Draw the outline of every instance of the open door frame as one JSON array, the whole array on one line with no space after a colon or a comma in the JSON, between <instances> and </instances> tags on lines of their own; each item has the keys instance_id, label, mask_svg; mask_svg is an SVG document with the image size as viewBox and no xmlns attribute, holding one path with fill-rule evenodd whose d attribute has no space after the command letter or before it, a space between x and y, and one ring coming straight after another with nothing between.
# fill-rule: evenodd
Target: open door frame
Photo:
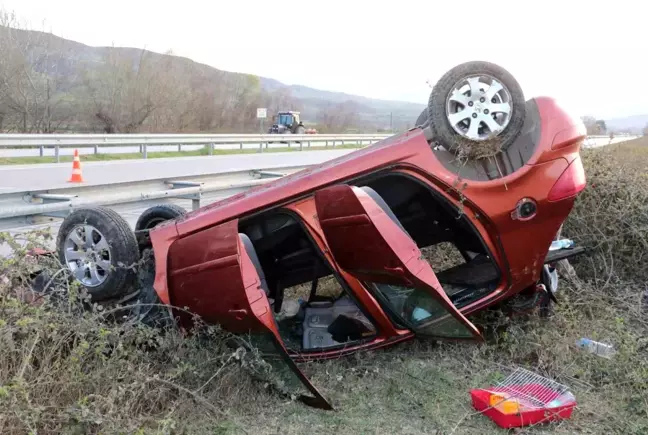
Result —
<instances>
[{"instance_id":1,"label":"open door frame","mask_svg":"<svg viewBox=\"0 0 648 435\"><path fill-rule=\"evenodd\" d=\"M321 190L315 193L315 200L318 218L327 243L336 262L340 267L360 281L401 286L425 291L451 316L468 330L474 339L483 339L479 330L458 311L444 291L429 263L424 259L416 244L381 198L370 189L346 185L336 185ZM444 316L437 320L448 318Z\"/></svg>"},{"instance_id":2,"label":"open door frame","mask_svg":"<svg viewBox=\"0 0 648 435\"><path fill-rule=\"evenodd\" d=\"M171 305L177 307L186 307L191 313L195 313L208 323L218 323L231 333L253 333L270 334L273 338L275 347L283 360L311 393L313 397L301 396L301 400L308 405L332 411L332 406L313 385L290 357L280 335L268 298L262 285L260 276L238 232L238 218L188 236L174 243L169 250L170 290ZM174 310L183 326L191 323L191 316L183 310Z\"/></svg>"}]
</instances>

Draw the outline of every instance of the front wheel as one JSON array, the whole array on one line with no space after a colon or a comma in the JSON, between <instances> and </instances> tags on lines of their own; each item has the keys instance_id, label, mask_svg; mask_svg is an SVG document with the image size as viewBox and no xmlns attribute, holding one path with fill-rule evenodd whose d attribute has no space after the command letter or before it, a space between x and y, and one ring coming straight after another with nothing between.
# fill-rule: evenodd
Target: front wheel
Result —
<instances>
[{"instance_id":1,"label":"front wheel","mask_svg":"<svg viewBox=\"0 0 648 435\"><path fill-rule=\"evenodd\" d=\"M481 155L480 151L488 149L493 155L510 147L521 133L526 114L525 98L521 87L512 75L502 67L492 63L480 61L465 62L449 70L435 85L431 93L427 108L435 138L445 147L456 154L469 151L476 157Z\"/></svg>"},{"instance_id":2,"label":"front wheel","mask_svg":"<svg viewBox=\"0 0 648 435\"><path fill-rule=\"evenodd\" d=\"M137 241L127 222L113 210L102 207L77 209L64 219L57 236L57 249L60 262L70 271L72 276L86 289L94 301L100 301L127 294L136 288L137 280L136 270L139 259L139 251Z\"/></svg>"}]
</instances>

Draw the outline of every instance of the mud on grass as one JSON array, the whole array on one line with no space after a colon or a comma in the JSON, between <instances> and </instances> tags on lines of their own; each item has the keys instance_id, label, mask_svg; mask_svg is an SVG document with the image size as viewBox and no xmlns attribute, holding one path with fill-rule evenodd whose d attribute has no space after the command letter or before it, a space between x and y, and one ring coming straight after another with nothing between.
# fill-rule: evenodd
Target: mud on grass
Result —
<instances>
[{"instance_id":1,"label":"mud on grass","mask_svg":"<svg viewBox=\"0 0 648 435\"><path fill-rule=\"evenodd\" d=\"M412 342L381 351L365 352L337 360L301 365L336 408L335 412L319 411L270 392L266 383L251 379L250 372L257 372L257 361L225 346L223 333L212 327L196 338L183 339L173 330L163 334L141 327L109 324L96 315L24 305L6 292L19 290L20 284L8 279L29 269L26 263L4 263L0 269L2 292L0 311L0 334L4 358L0 362L0 432L7 433L210 433L300 434L310 433L373 434L377 433L486 434L508 433L471 408L469 390L499 381L518 365L570 385L579 404L571 420L525 429L517 433L648 434L648 330L646 313L641 311L641 297L646 288L645 259L648 192L648 147L641 141L582 152L589 181L562 233L592 248L589 254L572 263L577 275L561 279L559 302L551 319L541 319L534 315L509 318L494 310L471 319L487 330L486 345ZM618 352L610 361L578 350L574 342L582 336L614 344Z\"/></svg>"}]
</instances>

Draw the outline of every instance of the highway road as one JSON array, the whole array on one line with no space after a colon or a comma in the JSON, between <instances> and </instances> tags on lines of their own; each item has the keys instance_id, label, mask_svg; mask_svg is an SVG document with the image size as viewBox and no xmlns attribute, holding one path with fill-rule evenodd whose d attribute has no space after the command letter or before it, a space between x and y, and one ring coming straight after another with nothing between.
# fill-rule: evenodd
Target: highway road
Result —
<instances>
[{"instance_id":1,"label":"highway road","mask_svg":"<svg viewBox=\"0 0 648 435\"><path fill-rule=\"evenodd\" d=\"M152 179L196 176L200 175L257 169L267 169L303 166L317 164L346 154L353 151L352 149L339 149L335 150L306 151L298 152L246 154L235 155L207 156L114 161L81 163L85 186L120 183ZM71 172L71 163L22 165L0 166L0 194L19 192L66 188L78 186L67 182Z\"/></svg>"}]
</instances>

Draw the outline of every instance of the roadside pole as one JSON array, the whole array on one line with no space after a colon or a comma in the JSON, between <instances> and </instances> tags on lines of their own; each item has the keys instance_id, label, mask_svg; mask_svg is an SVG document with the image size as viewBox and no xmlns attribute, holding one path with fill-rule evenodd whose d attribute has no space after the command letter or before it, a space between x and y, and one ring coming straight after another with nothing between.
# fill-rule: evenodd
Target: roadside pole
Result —
<instances>
[{"instance_id":1,"label":"roadside pole","mask_svg":"<svg viewBox=\"0 0 648 435\"><path fill-rule=\"evenodd\" d=\"M257 108L257 119L259 119L260 123L260 134L264 134L264 120L267 116L267 109L265 108ZM263 152L263 143L260 143L259 148L259 152ZM267 143L266 146L267 148Z\"/></svg>"}]
</instances>

